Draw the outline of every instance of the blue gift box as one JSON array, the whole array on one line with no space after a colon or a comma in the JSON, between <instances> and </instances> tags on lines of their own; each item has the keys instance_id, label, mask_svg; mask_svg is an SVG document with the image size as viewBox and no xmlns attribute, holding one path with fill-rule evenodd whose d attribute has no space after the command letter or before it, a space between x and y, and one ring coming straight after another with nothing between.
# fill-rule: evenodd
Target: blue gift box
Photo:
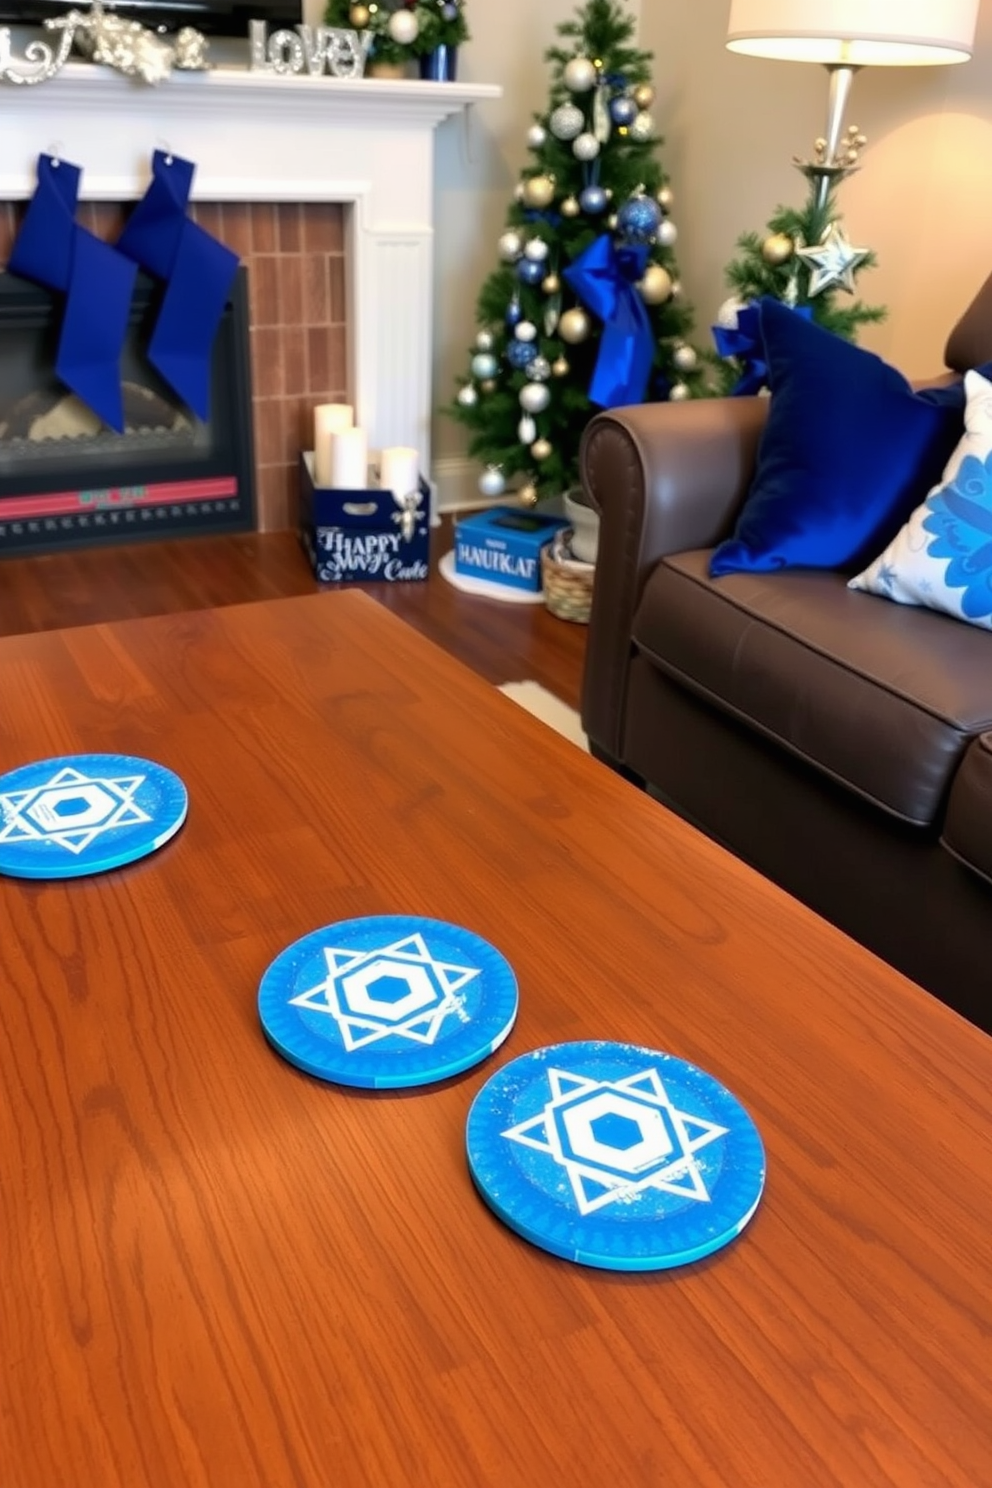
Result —
<instances>
[{"instance_id":1,"label":"blue gift box","mask_svg":"<svg viewBox=\"0 0 992 1488\"><path fill-rule=\"evenodd\" d=\"M316 578L321 582L401 582L427 579L429 568L430 487L421 476L417 504L411 500L406 510L399 506L390 490L374 487L352 490L324 488L314 485L312 452L300 453L300 535Z\"/></svg>"},{"instance_id":2,"label":"blue gift box","mask_svg":"<svg viewBox=\"0 0 992 1488\"><path fill-rule=\"evenodd\" d=\"M501 506L462 517L455 525L455 569L458 574L536 593L542 588L540 551L566 523L565 519L507 506Z\"/></svg>"}]
</instances>

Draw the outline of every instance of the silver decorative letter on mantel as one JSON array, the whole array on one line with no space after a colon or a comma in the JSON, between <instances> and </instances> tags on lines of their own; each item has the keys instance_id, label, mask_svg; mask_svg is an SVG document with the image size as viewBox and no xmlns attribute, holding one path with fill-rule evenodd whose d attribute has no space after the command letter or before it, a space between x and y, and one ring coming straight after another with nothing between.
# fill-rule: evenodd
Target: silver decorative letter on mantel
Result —
<instances>
[{"instance_id":1,"label":"silver decorative letter on mantel","mask_svg":"<svg viewBox=\"0 0 992 1488\"><path fill-rule=\"evenodd\" d=\"M372 32L299 24L294 31L280 29L268 37L266 21L252 19L249 23L250 67L251 71L266 71L284 75L306 73L310 76L320 76L328 69L334 77L362 77L372 38Z\"/></svg>"},{"instance_id":2,"label":"silver decorative letter on mantel","mask_svg":"<svg viewBox=\"0 0 992 1488\"><path fill-rule=\"evenodd\" d=\"M33 85L50 79L61 69L68 57L72 44L72 31L64 31L56 49L39 40L33 40L27 44L23 59L16 59L11 52L11 34L9 28L3 26L0 30L0 80L20 85Z\"/></svg>"}]
</instances>

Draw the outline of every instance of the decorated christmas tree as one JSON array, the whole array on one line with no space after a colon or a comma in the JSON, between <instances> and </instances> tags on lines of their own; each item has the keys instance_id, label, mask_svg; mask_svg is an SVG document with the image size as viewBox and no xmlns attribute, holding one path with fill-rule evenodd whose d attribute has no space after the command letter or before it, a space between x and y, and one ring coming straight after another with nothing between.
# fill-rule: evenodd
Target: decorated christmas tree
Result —
<instances>
[{"instance_id":1,"label":"decorated christmas tree","mask_svg":"<svg viewBox=\"0 0 992 1488\"><path fill-rule=\"evenodd\" d=\"M858 274L877 263L872 250L852 246L845 233L836 204L836 190L842 180L858 168L858 157L867 140L853 125L841 142L839 150L828 158L826 140L817 139L813 160L794 162L809 182L808 198L799 210L780 206L769 220L765 234L745 233L737 241L738 256L727 267L725 278L734 295L721 306L713 335L722 359L717 376L719 392L744 394L758 391L765 383L754 305L764 295L786 302L821 326L854 341L860 326L884 320L886 309L853 299Z\"/></svg>"},{"instance_id":2,"label":"decorated christmas tree","mask_svg":"<svg viewBox=\"0 0 992 1488\"><path fill-rule=\"evenodd\" d=\"M470 356L470 375L463 380L449 412L472 431L468 452L484 465L479 490L493 499L510 487L525 505L577 484L579 442L586 423L598 408L689 397L701 389L701 358L688 340L693 316L681 295L674 252L673 194L658 160L649 69L651 54L633 47L634 22L619 0L587 0L575 17L556 28L561 42L546 53L552 77L547 111L536 116L526 136L530 157L524 168L498 244L500 264L483 282L475 310L478 329Z\"/></svg>"}]
</instances>

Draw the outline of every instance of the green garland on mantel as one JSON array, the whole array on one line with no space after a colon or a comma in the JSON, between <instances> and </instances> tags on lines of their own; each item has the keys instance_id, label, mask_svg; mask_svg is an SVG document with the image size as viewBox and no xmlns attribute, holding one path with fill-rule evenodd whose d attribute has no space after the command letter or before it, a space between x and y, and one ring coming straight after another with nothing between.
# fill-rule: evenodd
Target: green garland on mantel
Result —
<instances>
[{"instance_id":1,"label":"green garland on mantel","mask_svg":"<svg viewBox=\"0 0 992 1488\"><path fill-rule=\"evenodd\" d=\"M368 60L370 64L379 63L397 66L430 54L440 46L456 47L470 39L465 13L464 0L417 0L413 3L398 3L394 0L328 0L324 18L326 26L371 32L373 40ZM391 25L402 32L415 27L415 33L409 41L396 40L390 29Z\"/></svg>"}]
</instances>

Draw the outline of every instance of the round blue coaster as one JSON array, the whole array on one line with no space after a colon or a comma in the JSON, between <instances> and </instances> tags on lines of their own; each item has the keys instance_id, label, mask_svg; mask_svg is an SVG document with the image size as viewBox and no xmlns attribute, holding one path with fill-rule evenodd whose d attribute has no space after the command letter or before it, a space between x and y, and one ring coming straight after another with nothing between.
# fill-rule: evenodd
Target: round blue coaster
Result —
<instances>
[{"instance_id":1,"label":"round blue coaster","mask_svg":"<svg viewBox=\"0 0 992 1488\"><path fill-rule=\"evenodd\" d=\"M493 946L473 933L452 924L414 916L378 916L345 921L322 928L293 943L271 963L260 982L258 1012L267 1038L287 1060L312 1075L344 1085L381 1089L408 1087L440 1081L481 1062L507 1038L519 1007L516 979L507 961Z\"/></svg>"},{"instance_id":2,"label":"round blue coaster","mask_svg":"<svg viewBox=\"0 0 992 1488\"><path fill-rule=\"evenodd\" d=\"M33 879L66 879L99 873L134 862L157 850L177 832L186 818L188 801L185 785L171 770L142 758L117 754L78 754L33 762L0 776L0 874Z\"/></svg>"},{"instance_id":3,"label":"round blue coaster","mask_svg":"<svg viewBox=\"0 0 992 1488\"><path fill-rule=\"evenodd\" d=\"M484 1200L512 1230L551 1253L586 1265L621 1271L665 1269L697 1260L723 1247L740 1233L756 1210L765 1182L765 1158L761 1139L749 1115L730 1092L706 1072L671 1055L633 1045L596 1041L561 1044L526 1053L498 1070L479 1091L467 1120L467 1154L471 1174Z\"/></svg>"}]
</instances>

